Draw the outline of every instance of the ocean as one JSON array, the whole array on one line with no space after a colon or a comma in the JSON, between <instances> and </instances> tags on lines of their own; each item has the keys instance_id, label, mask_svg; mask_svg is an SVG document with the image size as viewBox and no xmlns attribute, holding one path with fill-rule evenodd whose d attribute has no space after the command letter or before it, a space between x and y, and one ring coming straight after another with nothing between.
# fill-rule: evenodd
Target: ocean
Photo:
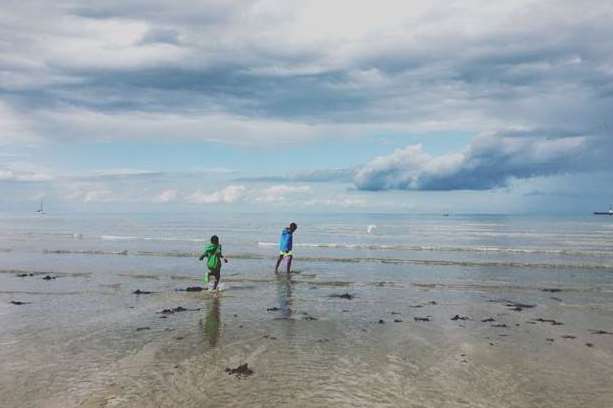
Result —
<instances>
[{"instance_id":1,"label":"ocean","mask_svg":"<svg viewBox=\"0 0 613 408\"><path fill-rule=\"evenodd\" d=\"M203 214L44 214L0 216L0 398L10 406L374 406L505 406L613 407L613 216L558 216L359 214ZM184 292L184 288L200 286L204 265L196 259L213 233L219 236L228 263L222 267L222 293ZM280 232L290 222L295 222L293 274L273 273ZM254 373L237 378L224 370L247 362Z\"/></svg>"}]
</instances>

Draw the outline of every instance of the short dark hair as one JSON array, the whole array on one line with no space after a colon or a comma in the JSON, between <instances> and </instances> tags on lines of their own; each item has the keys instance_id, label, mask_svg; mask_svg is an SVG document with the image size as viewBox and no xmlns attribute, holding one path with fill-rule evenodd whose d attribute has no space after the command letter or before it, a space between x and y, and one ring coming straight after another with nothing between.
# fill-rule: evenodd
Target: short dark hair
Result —
<instances>
[{"instance_id":1,"label":"short dark hair","mask_svg":"<svg viewBox=\"0 0 613 408\"><path fill-rule=\"evenodd\" d=\"M212 235L214 236L211 236L210 240L212 244L217 244L215 245L219 244L219 237L216 235Z\"/></svg>"},{"instance_id":2,"label":"short dark hair","mask_svg":"<svg viewBox=\"0 0 613 408\"><path fill-rule=\"evenodd\" d=\"M293 222L291 223L290 223L289 227L291 228L289 229L296 230L297 228L297 224Z\"/></svg>"}]
</instances>

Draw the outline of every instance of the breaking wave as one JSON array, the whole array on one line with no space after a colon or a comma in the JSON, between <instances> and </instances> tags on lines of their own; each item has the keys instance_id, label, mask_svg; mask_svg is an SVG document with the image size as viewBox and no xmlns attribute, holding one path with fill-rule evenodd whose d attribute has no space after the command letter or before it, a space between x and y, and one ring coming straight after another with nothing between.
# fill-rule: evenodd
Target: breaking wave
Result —
<instances>
[{"instance_id":1,"label":"breaking wave","mask_svg":"<svg viewBox=\"0 0 613 408\"><path fill-rule=\"evenodd\" d=\"M207 242L207 239L195 238L189 238L167 237L143 237L133 236L111 235L103 235L99 238L103 240L114 241L134 240L153 241L165 241L188 242L193 242L200 243Z\"/></svg>"},{"instance_id":2,"label":"breaking wave","mask_svg":"<svg viewBox=\"0 0 613 408\"><path fill-rule=\"evenodd\" d=\"M497 267L520 268L559 269L574 269L613 270L613 264L597 263L571 263L553 262L549 263L510 261L455 260L451 259L419 259L384 257L366 257L318 256L299 256L301 262L348 263L367 263L400 264L435 266L452 266L497 268ZM43 249L42 254L67 254L100 255L140 256L163 257L197 257L200 252L162 251L131 251L125 250L113 251L87 250ZM241 253L237 254L227 253L228 258L248 260L262 260L275 259L275 256L264 255L249 253Z\"/></svg>"},{"instance_id":3,"label":"breaking wave","mask_svg":"<svg viewBox=\"0 0 613 408\"><path fill-rule=\"evenodd\" d=\"M469 252L492 253L525 254L538 254L561 255L595 257L612 256L613 253L606 251L585 251L573 249L533 248L505 248L490 246L426 246L418 246L394 244L356 244L334 243L298 243L294 247L340 249L383 251L396 250L400 251L429 252ZM258 246L267 247L271 247L278 246L278 243L270 242L258 242Z\"/></svg>"}]
</instances>

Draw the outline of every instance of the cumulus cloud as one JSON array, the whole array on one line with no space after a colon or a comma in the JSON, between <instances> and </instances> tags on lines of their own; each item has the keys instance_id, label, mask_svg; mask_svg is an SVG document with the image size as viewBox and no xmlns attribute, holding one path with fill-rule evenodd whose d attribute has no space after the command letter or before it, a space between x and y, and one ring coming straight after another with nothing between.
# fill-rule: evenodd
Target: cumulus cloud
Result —
<instances>
[{"instance_id":1,"label":"cumulus cloud","mask_svg":"<svg viewBox=\"0 0 613 408\"><path fill-rule=\"evenodd\" d=\"M467 149L462 152L433 156L424 151L421 145L410 145L405 148L395 150L392 154L375 158L357 170L354 176L354 183L358 189L375 191L395 189L402 190L483 190L506 186L511 180L558 174L587 167L586 155L589 153L586 138L582 136L571 136L554 138L520 135L505 136L496 135L480 137L474 140Z\"/></svg>"},{"instance_id":2,"label":"cumulus cloud","mask_svg":"<svg viewBox=\"0 0 613 408\"><path fill-rule=\"evenodd\" d=\"M351 207L361 208L366 207L369 203L366 199L344 195L338 195L333 198L321 198L311 199L304 202L304 205L311 207L330 207L353 208Z\"/></svg>"},{"instance_id":3,"label":"cumulus cloud","mask_svg":"<svg viewBox=\"0 0 613 408\"><path fill-rule=\"evenodd\" d=\"M67 198L85 203L106 203L116 201L118 200L118 197L114 194L112 190L106 188L94 189L84 187L76 189L67 195Z\"/></svg>"},{"instance_id":4,"label":"cumulus cloud","mask_svg":"<svg viewBox=\"0 0 613 408\"><path fill-rule=\"evenodd\" d=\"M39 173L30 171L18 171L10 169L2 168L0 165L0 181L28 182L33 182L48 181L54 179L51 175L43 173Z\"/></svg>"},{"instance_id":5,"label":"cumulus cloud","mask_svg":"<svg viewBox=\"0 0 613 408\"><path fill-rule=\"evenodd\" d=\"M222 203L225 204L234 203L245 198L247 188L241 185L229 185L221 190L209 193L198 191L189 195L185 199L186 201L193 204L218 204Z\"/></svg>"},{"instance_id":6,"label":"cumulus cloud","mask_svg":"<svg viewBox=\"0 0 613 408\"><path fill-rule=\"evenodd\" d=\"M312 189L308 186L274 185L263 188L248 188L242 185L230 185L220 190L212 192L205 192L199 191L185 196L185 201L194 204L219 204L217 203L230 204L245 201L252 200L256 202L273 203L284 202L288 196L299 194L310 193Z\"/></svg>"},{"instance_id":7,"label":"cumulus cloud","mask_svg":"<svg viewBox=\"0 0 613 408\"><path fill-rule=\"evenodd\" d=\"M153 202L160 203L167 203L176 200L177 196L177 190L173 189L169 189L161 192L155 197L153 198Z\"/></svg>"},{"instance_id":8,"label":"cumulus cloud","mask_svg":"<svg viewBox=\"0 0 613 408\"><path fill-rule=\"evenodd\" d=\"M277 202L285 200L287 195L299 193L307 193L311 191L311 188L308 186L300 186L278 185L274 185L256 192L256 200L266 202Z\"/></svg>"},{"instance_id":9,"label":"cumulus cloud","mask_svg":"<svg viewBox=\"0 0 613 408\"><path fill-rule=\"evenodd\" d=\"M19 161L11 160L16 157L12 155L7 155L6 158L10 160L4 160L4 163L0 163L0 181L9 182L23 182L27 183L34 182L44 182L54 180L55 176L49 170L25 161Z\"/></svg>"}]
</instances>

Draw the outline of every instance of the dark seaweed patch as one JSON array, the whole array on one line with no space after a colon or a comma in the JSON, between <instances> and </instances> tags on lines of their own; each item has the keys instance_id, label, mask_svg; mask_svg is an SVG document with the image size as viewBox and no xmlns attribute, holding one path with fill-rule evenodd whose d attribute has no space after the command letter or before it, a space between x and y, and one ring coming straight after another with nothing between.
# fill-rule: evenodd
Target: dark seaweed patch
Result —
<instances>
[{"instance_id":1,"label":"dark seaweed patch","mask_svg":"<svg viewBox=\"0 0 613 408\"><path fill-rule=\"evenodd\" d=\"M539 322L546 323L550 323L553 325L563 325L563 323L555 320L554 319L550 319L536 318L538 319L534 319L534 321Z\"/></svg>"},{"instance_id":2,"label":"dark seaweed patch","mask_svg":"<svg viewBox=\"0 0 613 408\"><path fill-rule=\"evenodd\" d=\"M136 291L133 291L133 294L140 295L146 295L154 293L154 292L137 289Z\"/></svg>"},{"instance_id":3,"label":"dark seaweed patch","mask_svg":"<svg viewBox=\"0 0 613 408\"><path fill-rule=\"evenodd\" d=\"M236 368L226 368L224 371L230 375L234 375L238 378L247 377L255 373L254 372L254 371L248 367L248 363L247 363L240 365Z\"/></svg>"},{"instance_id":4,"label":"dark seaweed patch","mask_svg":"<svg viewBox=\"0 0 613 408\"><path fill-rule=\"evenodd\" d=\"M173 314L175 313L189 311L197 311L202 309L200 308L188 309L181 306L176 307L171 309L165 309L157 313L159 313L165 315Z\"/></svg>"},{"instance_id":5,"label":"dark seaweed patch","mask_svg":"<svg viewBox=\"0 0 613 408\"><path fill-rule=\"evenodd\" d=\"M351 299L355 298L355 295L351 294L347 292L348 293L340 294L331 294L330 297L335 298L339 298L349 300L353 300Z\"/></svg>"}]
</instances>

